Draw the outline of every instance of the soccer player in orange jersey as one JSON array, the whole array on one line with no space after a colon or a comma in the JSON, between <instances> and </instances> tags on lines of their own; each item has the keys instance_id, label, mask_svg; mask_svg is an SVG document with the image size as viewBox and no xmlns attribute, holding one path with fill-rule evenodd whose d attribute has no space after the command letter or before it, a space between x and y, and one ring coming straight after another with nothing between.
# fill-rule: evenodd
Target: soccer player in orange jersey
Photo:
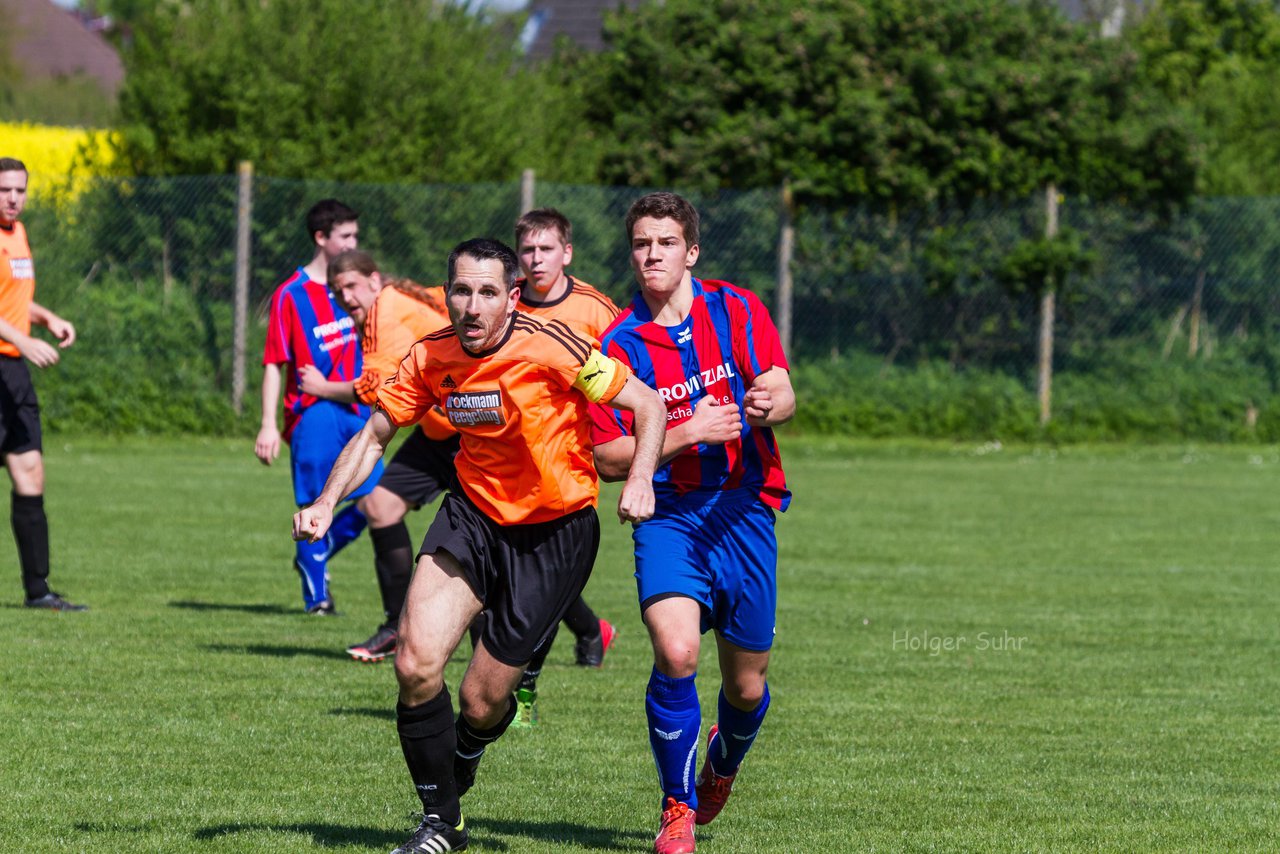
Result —
<instances>
[{"instance_id":1,"label":"soccer player in orange jersey","mask_svg":"<svg viewBox=\"0 0 1280 854\"><path fill-rule=\"evenodd\" d=\"M34 266L24 227L18 220L26 204L28 172L21 160L0 157L0 455L12 481L11 516L25 591L25 606L60 611L84 611L87 607L73 604L48 588L49 550L48 524L43 502L44 476L39 405L26 360L43 369L59 362L59 349L73 345L76 335L73 325L32 300L35 286ZM32 323L45 326L59 342L58 348L30 334Z\"/></svg>"},{"instance_id":2,"label":"soccer player in orange jersey","mask_svg":"<svg viewBox=\"0 0 1280 854\"><path fill-rule=\"evenodd\" d=\"M633 414L635 449L618 503L619 520L637 522L650 518L654 505L652 478L663 439L665 408L656 393L562 322L545 322L518 311L517 258L509 246L481 237L459 244L449 256L447 300L452 327L415 343L395 376L378 391L378 409L339 457L318 500L294 516L295 539L323 538L339 500L369 474L399 427L417 423L431 408L439 406L462 436L455 463L460 489L447 494L424 540L401 621L396 671L399 688L397 723L403 753L423 807L423 819L411 838L395 852L463 850L469 840L458 798L470 788L485 748L501 736L517 713L513 691L533 653L554 628L587 581L599 545L598 486L590 445L589 403L603 402ZM477 648L459 687L460 714L455 722L443 668L473 619L486 614Z\"/></svg>"},{"instance_id":3,"label":"soccer player in orange jersey","mask_svg":"<svg viewBox=\"0 0 1280 854\"><path fill-rule=\"evenodd\" d=\"M404 279L384 280L372 256L357 249L338 254L328 263L327 280L333 296L356 323L361 337L364 370L354 381L331 381L318 369L308 364L299 370L299 386L303 393L340 402L375 405L377 392L384 380L393 376L414 343L426 335L449 326L443 287L426 287ZM357 506L368 516L375 557L375 570L384 610L384 620L369 638L347 648L347 653L358 661L377 662L395 654L400 613L408 590L413 563L413 548L402 512L388 525L377 508L388 505L419 506L430 502L447 489L454 476L453 459L458 447L458 435L434 409L402 444L371 494L361 499Z\"/></svg>"},{"instance_id":4,"label":"soccer player in orange jersey","mask_svg":"<svg viewBox=\"0 0 1280 854\"><path fill-rule=\"evenodd\" d=\"M608 297L592 286L570 275L566 269L573 259L572 224L564 214L553 208L540 208L525 213L517 222L515 228L516 247L523 277L516 282L520 289L519 309L547 320L561 320L576 331L597 341L618 314L618 308ZM575 660L580 667L600 667L616 633L614 626L596 615L583 598L579 597L565 614L564 623L575 635ZM517 690L519 707L514 726L530 726L536 722L537 681L554 639L554 634L535 654Z\"/></svg>"}]
</instances>

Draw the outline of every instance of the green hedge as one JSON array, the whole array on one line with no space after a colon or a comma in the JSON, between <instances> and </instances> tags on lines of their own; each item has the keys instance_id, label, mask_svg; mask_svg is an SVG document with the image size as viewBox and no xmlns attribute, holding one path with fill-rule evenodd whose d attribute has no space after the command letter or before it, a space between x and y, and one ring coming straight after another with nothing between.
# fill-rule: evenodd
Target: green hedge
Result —
<instances>
[{"instance_id":1,"label":"green hedge","mask_svg":"<svg viewBox=\"0 0 1280 854\"><path fill-rule=\"evenodd\" d=\"M1034 382L991 371L955 370L939 362L907 367L885 366L880 360L858 356L798 365L792 374L798 397L797 428L812 433L985 440L1080 442L1089 441L1274 441L1280 437L1280 401L1265 368L1242 355L1227 353L1196 361L1162 360L1158 354L1135 353L1083 372L1063 371L1054 376L1053 417L1048 427L1040 428Z\"/></svg>"}]
</instances>

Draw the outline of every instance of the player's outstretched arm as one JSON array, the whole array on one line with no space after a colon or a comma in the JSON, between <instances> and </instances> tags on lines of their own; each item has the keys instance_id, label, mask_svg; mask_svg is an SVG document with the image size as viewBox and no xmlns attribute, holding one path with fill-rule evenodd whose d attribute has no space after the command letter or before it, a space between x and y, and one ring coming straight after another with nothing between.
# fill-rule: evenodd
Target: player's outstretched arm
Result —
<instances>
[{"instance_id":1,"label":"player's outstretched arm","mask_svg":"<svg viewBox=\"0 0 1280 854\"><path fill-rule=\"evenodd\" d=\"M689 448L699 444L723 444L739 437L743 428L739 407L734 403L718 404L714 398L708 396L699 401L694 410L693 416L665 431L659 465L665 464ZM634 436L623 436L595 447L593 452L598 475L607 482L623 480L627 475L635 451L636 441Z\"/></svg>"},{"instance_id":2,"label":"player's outstretched arm","mask_svg":"<svg viewBox=\"0 0 1280 854\"><path fill-rule=\"evenodd\" d=\"M641 522L653 517L655 502L652 482L663 444L666 409L657 393L632 375L611 402L613 406L633 412L634 419L633 451L618 506L619 522Z\"/></svg>"},{"instance_id":3,"label":"player's outstretched arm","mask_svg":"<svg viewBox=\"0 0 1280 854\"><path fill-rule=\"evenodd\" d=\"M281 435L277 425L277 411L279 403L281 384L281 369L278 363L265 364L261 392L261 420L260 429L255 441L254 453L267 466L279 455Z\"/></svg>"},{"instance_id":4,"label":"player's outstretched arm","mask_svg":"<svg viewBox=\"0 0 1280 854\"><path fill-rule=\"evenodd\" d=\"M293 536L295 540L307 539L311 542L316 542L325 535L332 521L333 512L338 503L356 487L367 479L398 429L381 408L375 410L364 426L346 445L333 466L320 495L313 504L299 511L293 518Z\"/></svg>"},{"instance_id":5,"label":"player's outstretched arm","mask_svg":"<svg viewBox=\"0 0 1280 854\"><path fill-rule=\"evenodd\" d=\"M788 422L795 414L796 402L788 371L780 367L774 367L755 378L744 396L743 406L748 424L757 427L772 427Z\"/></svg>"}]
</instances>

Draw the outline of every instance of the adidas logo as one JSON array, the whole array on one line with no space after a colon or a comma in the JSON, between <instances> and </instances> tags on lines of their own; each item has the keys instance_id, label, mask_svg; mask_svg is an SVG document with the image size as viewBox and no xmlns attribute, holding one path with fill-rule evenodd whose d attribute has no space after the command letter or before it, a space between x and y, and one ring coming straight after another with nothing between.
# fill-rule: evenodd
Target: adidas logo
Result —
<instances>
[{"instance_id":1,"label":"adidas logo","mask_svg":"<svg viewBox=\"0 0 1280 854\"><path fill-rule=\"evenodd\" d=\"M457 389L457 384L450 375L446 375L446 376L440 384L442 388Z\"/></svg>"}]
</instances>

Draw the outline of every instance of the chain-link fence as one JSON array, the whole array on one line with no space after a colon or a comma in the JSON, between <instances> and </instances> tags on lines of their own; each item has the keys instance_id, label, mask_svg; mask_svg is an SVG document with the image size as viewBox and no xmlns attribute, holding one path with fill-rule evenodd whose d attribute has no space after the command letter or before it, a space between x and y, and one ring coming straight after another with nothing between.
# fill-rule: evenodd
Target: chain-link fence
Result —
<instances>
[{"instance_id":1,"label":"chain-link fence","mask_svg":"<svg viewBox=\"0 0 1280 854\"><path fill-rule=\"evenodd\" d=\"M794 254L790 257L793 360L800 363L866 357L887 365L945 364L957 370L981 368L1034 383L1040 293L1048 279L1057 282L1056 369L1087 372L1124 360L1210 359L1225 349L1243 352L1266 371L1274 390L1280 362L1272 356L1280 296L1279 199L1212 199L1169 217L1067 199L1061 205L1062 234L1046 241L1044 200L899 212L863 208L803 208L786 217L779 190L690 195L703 217L702 254L696 272L752 288L777 310L780 232L788 221L795 226ZM76 390L52 407L52 418L129 425L139 397L164 404L167 425L196 428L230 421L238 181L229 177L105 180L57 208L33 201L26 217L39 279L38 299L78 324L83 338L74 355L44 382ZM448 250L463 238L485 234L511 242L514 222L529 198L520 183L454 186L343 184L256 178L252 184L247 410L252 413L267 303L275 285L314 254L303 221L310 204L323 197L337 197L360 211L361 243L387 272L434 284L442 281ZM641 190L540 183L532 193L535 206L557 206L574 222L572 272L623 302L633 290L622 217Z\"/></svg>"}]
</instances>

